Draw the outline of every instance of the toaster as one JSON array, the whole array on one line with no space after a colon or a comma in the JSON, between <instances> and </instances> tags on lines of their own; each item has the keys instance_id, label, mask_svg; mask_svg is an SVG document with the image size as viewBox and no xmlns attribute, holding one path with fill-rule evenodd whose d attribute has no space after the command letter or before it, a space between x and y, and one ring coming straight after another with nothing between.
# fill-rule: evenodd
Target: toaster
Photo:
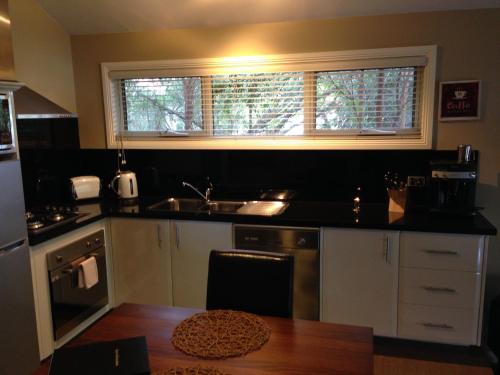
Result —
<instances>
[{"instance_id":1,"label":"toaster","mask_svg":"<svg viewBox=\"0 0 500 375\"><path fill-rule=\"evenodd\" d=\"M70 178L72 195L75 200L80 200L84 199L99 198L101 185L99 177L95 176L78 176Z\"/></svg>"}]
</instances>

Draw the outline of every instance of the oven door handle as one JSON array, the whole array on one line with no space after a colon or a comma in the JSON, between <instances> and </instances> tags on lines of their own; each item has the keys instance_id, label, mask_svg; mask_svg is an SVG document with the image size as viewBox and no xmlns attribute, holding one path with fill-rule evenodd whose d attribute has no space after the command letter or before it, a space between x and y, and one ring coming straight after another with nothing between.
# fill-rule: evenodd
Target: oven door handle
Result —
<instances>
[{"instance_id":1,"label":"oven door handle","mask_svg":"<svg viewBox=\"0 0 500 375\"><path fill-rule=\"evenodd\" d=\"M84 261L88 259L93 256L93 257L98 258L105 256L105 252L103 251L102 253L96 252L89 253L82 256L71 262L71 266L63 270L63 272L67 272L70 268L72 270L71 272L78 269Z\"/></svg>"},{"instance_id":2,"label":"oven door handle","mask_svg":"<svg viewBox=\"0 0 500 375\"><path fill-rule=\"evenodd\" d=\"M93 256L96 258L104 256L102 255L104 254L99 254L95 253L97 254L91 255L89 256L75 264L73 262L71 266L66 268L61 271L64 273L72 273L80 268L81 264L86 260Z\"/></svg>"},{"instance_id":3,"label":"oven door handle","mask_svg":"<svg viewBox=\"0 0 500 375\"><path fill-rule=\"evenodd\" d=\"M69 278L71 284L71 288L77 288L78 286L78 268L68 267L58 271L56 275L51 275L51 280L53 283L56 282L61 282L62 279Z\"/></svg>"},{"instance_id":4,"label":"oven door handle","mask_svg":"<svg viewBox=\"0 0 500 375\"><path fill-rule=\"evenodd\" d=\"M87 254L86 255L72 262L70 266L63 268L60 272L62 278L66 275L71 278L71 284L73 288L74 288L78 287L78 271L81 265L84 261L92 256L96 257L101 257L106 256L104 252L100 253L95 252Z\"/></svg>"},{"instance_id":5,"label":"oven door handle","mask_svg":"<svg viewBox=\"0 0 500 375\"><path fill-rule=\"evenodd\" d=\"M69 267L67 268L62 270L63 275L64 274L68 274L71 275L76 271L78 270L78 267L74 268L73 267Z\"/></svg>"}]
</instances>

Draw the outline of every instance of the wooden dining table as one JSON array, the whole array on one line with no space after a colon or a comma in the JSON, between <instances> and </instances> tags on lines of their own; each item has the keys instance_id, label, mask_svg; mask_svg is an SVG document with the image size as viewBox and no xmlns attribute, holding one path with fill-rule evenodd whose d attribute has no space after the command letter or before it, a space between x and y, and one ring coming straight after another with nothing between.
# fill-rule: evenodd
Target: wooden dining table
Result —
<instances>
[{"instance_id":1,"label":"wooden dining table","mask_svg":"<svg viewBox=\"0 0 500 375\"><path fill-rule=\"evenodd\" d=\"M193 309L147 305L123 304L113 310L67 345L72 346L139 336L146 336L151 372L178 367L214 367L228 374L286 374L290 375L309 374L373 374L373 333L371 328L311 321L271 317L263 317L271 329L270 339L261 349L240 357L218 360L205 360L189 356L175 349L170 341L174 328L183 320L200 311ZM49 370L49 360L46 360L34 375L47 375Z\"/></svg>"}]
</instances>

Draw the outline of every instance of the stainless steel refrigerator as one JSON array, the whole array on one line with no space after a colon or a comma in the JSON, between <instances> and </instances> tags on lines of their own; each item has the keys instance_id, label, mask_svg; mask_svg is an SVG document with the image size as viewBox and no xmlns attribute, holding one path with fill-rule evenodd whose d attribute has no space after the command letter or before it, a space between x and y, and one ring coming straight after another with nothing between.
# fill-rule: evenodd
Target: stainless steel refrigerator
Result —
<instances>
[{"instance_id":1,"label":"stainless steel refrigerator","mask_svg":"<svg viewBox=\"0 0 500 375\"><path fill-rule=\"evenodd\" d=\"M29 249L25 219L25 211L21 171L19 160L4 160L0 159L0 375L30 375L39 365L39 355L35 315L33 286L32 282Z\"/></svg>"}]
</instances>

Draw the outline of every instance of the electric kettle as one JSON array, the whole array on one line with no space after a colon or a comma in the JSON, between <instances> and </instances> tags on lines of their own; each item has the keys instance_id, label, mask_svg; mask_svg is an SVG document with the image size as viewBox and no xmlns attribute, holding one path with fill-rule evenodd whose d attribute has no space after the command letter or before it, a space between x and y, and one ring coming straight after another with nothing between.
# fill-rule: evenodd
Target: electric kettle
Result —
<instances>
[{"instance_id":1,"label":"electric kettle","mask_svg":"<svg viewBox=\"0 0 500 375\"><path fill-rule=\"evenodd\" d=\"M137 181L135 173L131 171L118 171L116 176L112 180L109 185L110 188L117 193L120 199L133 199L138 197L138 192ZM118 181L116 189L115 185L116 181Z\"/></svg>"}]
</instances>

